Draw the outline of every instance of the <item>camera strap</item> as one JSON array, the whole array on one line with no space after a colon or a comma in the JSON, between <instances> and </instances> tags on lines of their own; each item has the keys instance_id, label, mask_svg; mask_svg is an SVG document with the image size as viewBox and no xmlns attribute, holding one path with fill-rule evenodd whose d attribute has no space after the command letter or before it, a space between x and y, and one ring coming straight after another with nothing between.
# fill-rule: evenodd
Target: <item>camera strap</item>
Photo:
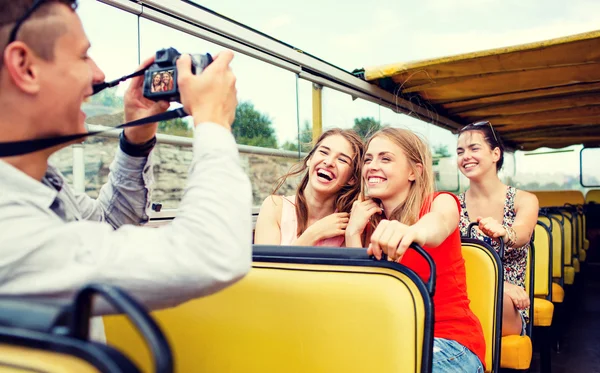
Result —
<instances>
[{"instance_id":1,"label":"camera strap","mask_svg":"<svg viewBox=\"0 0 600 373\"><path fill-rule=\"evenodd\" d=\"M16 156L31 153L66 143L114 130L143 125L155 122L187 117L188 115L182 107L174 110L169 111L137 120L125 123L115 127L100 131L95 131L79 134L68 135L27 140L11 142L0 142L0 157L5 157ZM93 86L93 94L96 94L106 88L113 87L126 80L143 74L148 68L144 68L133 73L112 81L99 83Z\"/></svg>"},{"instance_id":2,"label":"camera strap","mask_svg":"<svg viewBox=\"0 0 600 373\"><path fill-rule=\"evenodd\" d=\"M0 158L21 155L38 151L62 144L70 142L114 130L143 125L155 122L185 117L189 114L182 108L176 109L137 120L125 123L115 127L99 131L95 131L79 134L43 138L11 142L0 142Z\"/></svg>"},{"instance_id":3,"label":"camera strap","mask_svg":"<svg viewBox=\"0 0 600 373\"><path fill-rule=\"evenodd\" d=\"M148 70L148 67L147 67L130 74L117 79L110 82L104 82L96 84L93 85L93 92L92 96L107 88L113 87L124 81L134 77L139 76L145 73L146 70Z\"/></svg>"}]
</instances>

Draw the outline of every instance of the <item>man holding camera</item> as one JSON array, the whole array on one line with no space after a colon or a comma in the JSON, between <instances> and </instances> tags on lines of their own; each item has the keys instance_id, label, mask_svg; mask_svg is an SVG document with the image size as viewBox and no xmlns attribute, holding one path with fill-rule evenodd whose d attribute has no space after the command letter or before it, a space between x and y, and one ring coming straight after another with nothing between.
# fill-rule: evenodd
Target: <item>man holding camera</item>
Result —
<instances>
[{"instance_id":1,"label":"man holding camera","mask_svg":"<svg viewBox=\"0 0 600 373\"><path fill-rule=\"evenodd\" d=\"M252 203L250 181L239 165L239 154L230 128L235 116L236 100L235 77L229 66L233 54L224 51L199 75L192 75L190 58L187 54L177 60L178 83L182 104L195 122L194 153L187 185L177 217L168 226L153 228L136 226L148 220L149 192L152 176L149 154L155 143L156 123L125 129L121 135L119 148L110 167L109 181L103 187L97 200L73 192L56 169L48 165L48 157L65 145L11 157L0 158L0 294L61 297L67 298L86 283L94 282L117 285L150 308L167 307L218 291L240 279L248 272L251 263ZM74 134L85 133L83 101L92 94L92 85L104 81L104 75L87 53L90 46L75 8L77 2L65 0L0 0L0 43L3 53L0 62L0 143ZM134 77L124 97L126 121L130 121L167 111L169 103L151 101L142 96L143 77ZM108 312L106 307L99 305L97 313ZM152 58L142 64L141 69L152 63Z\"/></svg>"}]
</instances>

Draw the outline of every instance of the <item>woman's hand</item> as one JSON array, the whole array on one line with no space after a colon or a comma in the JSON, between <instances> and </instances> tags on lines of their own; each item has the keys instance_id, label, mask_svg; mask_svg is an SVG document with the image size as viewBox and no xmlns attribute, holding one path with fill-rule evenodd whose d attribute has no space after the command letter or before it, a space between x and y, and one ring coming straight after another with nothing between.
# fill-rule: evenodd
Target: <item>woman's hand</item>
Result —
<instances>
[{"instance_id":1,"label":"woman's hand","mask_svg":"<svg viewBox=\"0 0 600 373\"><path fill-rule=\"evenodd\" d=\"M484 218L478 216L477 220L479 224L479 228L483 233L489 237L494 238L502 238L504 243L504 238L508 234L504 226L496 220L490 217Z\"/></svg>"},{"instance_id":2,"label":"woman's hand","mask_svg":"<svg viewBox=\"0 0 600 373\"><path fill-rule=\"evenodd\" d=\"M530 302L529 296L525 290L521 287L510 283L505 281L504 284L504 293L508 295L517 309L522 310L529 308Z\"/></svg>"},{"instance_id":3,"label":"woman's hand","mask_svg":"<svg viewBox=\"0 0 600 373\"><path fill-rule=\"evenodd\" d=\"M406 225L394 220L382 220L373 233L371 237L371 241L367 250L368 255L374 255L377 259L381 259L383 252L387 255L390 260L399 262L410 245L414 242L423 246L427 236L427 232L417 228L415 225L411 226Z\"/></svg>"},{"instance_id":4,"label":"woman's hand","mask_svg":"<svg viewBox=\"0 0 600 373\"><path fill-rule=\"evenodd\" d=\"M352 208L348 225L346 230L346 234L352 236L357 235L361 236L364 230L372 216L377 213L382 214L382 209L376 202L371 199L367 199L363 201L359 200L354 202Z\"/></svg>"},{"instance_id":5,"label":"woman's hand","mask_svg":"<svg viewBox=\"0 0 600 373\"><path fill-rule=\"evenodd\" d=\"M349 214L344 212L340 213L333 213L317 221L307 228L306 233L312 236L313 244L320 240L338 236L344 235L349 221Z\"/></svg>"}]
</instances>

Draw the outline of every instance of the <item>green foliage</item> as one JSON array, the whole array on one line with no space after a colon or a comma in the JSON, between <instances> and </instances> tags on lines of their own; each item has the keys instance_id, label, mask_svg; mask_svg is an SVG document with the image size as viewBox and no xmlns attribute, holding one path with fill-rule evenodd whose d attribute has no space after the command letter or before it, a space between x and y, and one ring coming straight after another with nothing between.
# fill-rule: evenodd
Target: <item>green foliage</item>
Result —
<instances>
[{"instance_id":1,"label":"green foliage","mask_svg":"<svg viewBox=\"0 0 600 373\"><path fill-rule=\"evenodd\" d=\"M433 147L433 151L434 155L436 155L442 158L452 157L448 149L448 147L447 145L443 145L439 144L441 145L434 145Z\"/></svg>"},{"instance_id":2,"label":"green foliage","mask_svg":"<svg viewBox=\"0 0 600 373\"><path fill-rule=\"evenodd\" d=\"M90 97L89 103L117 109L123 109L124 105L124 100L122 96L117 96L115 87L112 89L106 89Z\"/></svg>"},{"instance_id":3,"label":"green foliage","mask_svg":"<svg viewBox=\"0 0 600 373\"><path fill-rule=\"evenodd\" d=\"M193 131L188 125L182 118L176 118L171 120L159 122L158 131L160 133L177 136L189 137L193 137Z\"/></svg>"},{"instance_id":4,"label":"green foliage","mask_svg":"<svg viewBox=\"0 0 600 373\"><path fill-rule=\"evenodd\" d=\"M277 140L275 136L275 131L272 126L272 121L268 116L256 110L250 101L240 102L236 109L236 117L232 127L232 131L237 143L247 145L271 148L278 148Z\"/></svg>"},{"instance_id":5,"label":"green foliage","mask_svg":"<svg viewBox=\"0 0 600 373\"><path fill-rule=\"evenodd\" d=\"M313 144L312 143L312 129L310 125L309 121L305 121L303 129L300 132L299 139L300 137L301 151L304 152L309 152L312 148ZM291 141L287 141L282 145L281 149L285 150L294 151L298 151L298 146L297 141L289 142Z\"/></svg>"},{"instance_id":6,"label":"green foliage","mask_svg":"<svg viewBox=\"0 0 600 373\"><path fill-rule=\"evenodd\" d=\"M361 118L354 118L354 124L353 128L363 140L369 139L368 137L382 128L382 126L380 122L372 117L365 117Z\"/></svg>"}]
</instances>

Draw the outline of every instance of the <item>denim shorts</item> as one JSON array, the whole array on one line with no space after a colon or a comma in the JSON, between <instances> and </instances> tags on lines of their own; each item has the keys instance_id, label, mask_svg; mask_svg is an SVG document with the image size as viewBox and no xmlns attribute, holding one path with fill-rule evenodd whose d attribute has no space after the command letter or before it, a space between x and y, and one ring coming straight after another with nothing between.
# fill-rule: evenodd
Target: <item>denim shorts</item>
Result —
<instances>
[{"instance_id":1,"label":"denim shorts","mask_svg":"<svg viewBox=\"0 0 600 373\"><path fill-rule=\"evenodd\" d=\"M433 360L432 373L453 373L457 372L474 373L484 373L483 365L477 356L468 349L456 341L440 338L434 338L433 351Z\"/></svg>"},{"instance_id":2,"label":"denim shorts","mask_svg":"<svg viewBox=\"0 0 600 373\"><path fill-rule=\"evenodd\" d=\"M525 336L527 333L527 323L524 316L522 312L519 312L519 314L521 318L522 323L522 327L521 336Z\"/></svg>"}]
</instances>

